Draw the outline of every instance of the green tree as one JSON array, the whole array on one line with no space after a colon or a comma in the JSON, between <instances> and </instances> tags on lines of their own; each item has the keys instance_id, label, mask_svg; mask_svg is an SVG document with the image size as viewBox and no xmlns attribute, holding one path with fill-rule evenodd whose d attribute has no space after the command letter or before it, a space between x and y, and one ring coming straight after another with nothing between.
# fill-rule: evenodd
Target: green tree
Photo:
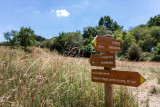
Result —
<instances>
[{"instance_id":1,"label":"green tree","mask_svg":"<svg viewBox=\"0 0 160 107\"><path fill-rule=\"evenodd\" d=\"M160 41L154 49L155 53L155 55L160 55Z\"/></svg>"},{"instance_id":2,"label":"green tree","mask_svg":"<svg viewBox=\"0 0 160 107\"><path fill-rule=\"evenodd\" d=\"M93 44L89 44L85 45L82 45L84 46L80 48L81 56L86 57L90 57L90 55L95 53L95 48L91 45Z\"/></svg>"},{"instance_id":3,"label":"green tree","mask_svg":"<svg viewBox=\"0 0 160 107\"><path fill-rule=\"evenodd\" d=\"M25 52L27 50L27 46L32 46L30 45L34 44L35 35L33 30L29 27L30 28L25 27L21 27L19 33L18 37L17 37L20 42L20 44L23 48L24 47Z\"/></svg>"},{"instance_id":4,"label":"green tree","mask_svg":"<svg viewBox=\"0 0 160 107\"><path fill-rule=\"evenodd\" d=\"M143 41L143 45L142 46L140 45L144 51L151 52L152 50L153 47L154 49L154 45L155 39L151 36L153 35L148 34L144 36Z\"/></svg>"},{"instance_id":5,"label":"green tree","mask_svg":"<svg viewBox=\"0 0 160 107\"><path fill-rule=\"evenodd\" d=\"M14 30L11 30L11 32L5 32L4 35L5 39L8 41L10 46L13 47L16 45L18 32Z\"/></svg>"},{"instance_id":6,"label":"green tree","mask_svg":"<svg viewBox=\"0 0 160 107\"><path fill-rule=\"evenodd\" d=\"M42 42L46 40L45 38L41 36L35 35L35 40L38 42Z\"/></svg>"},{"instance_id":7,"label":"green tree","mask_svg":"<svg viewBox=\"0 0 160 107\"><path fill-rule=\"evenodd\" d=\"M98 34L98 35L103 36L108 35L112 35L113 34L112 31L108 31L106 26L99 26L98 28L97 26Z\"/></svg>"},{"instance_id":8,"label":"green tree","mask_svg":"<svg viewBox=\"0 0 160 107\"><path fill-rule=\"evenodd\" d=\"M152 47L153 48L158 44L156 43L160 42L160 27L156 26L150 27L150 28L143 26L140 25L138 26L133 29L129 31L135 38L136 39L136 43L143 49L143 51L151 52L152 51Z\"/></svg>"},{"instance_id":9,"label":"green tree","mask_svg":"<svg viewBox=\"0 0 160 107\"><path fill-rule=\"evenodd\" d=\"M129 48L131 45L135 43L135 39L133 35L130 33L128 33L124 31L122 32L120 32L122 33L117 36L117 39L121 40L121 53L120 51L119 55L125 55L126 56Z\"/></svg>"},{"instance_id":10,"label":"green tree","mask_svg":"<svg viewBox=\"0 0 160 107\"><path fill-rule=\"evenodd\" d=\"M145 35L149 34L149 30L146 28L144 27L138 26L133 29L129 31L135 38L136 42L138 42L140 40L145 40L143 39Z\"/></svg>"},{"instance_id":11,"label":"green tree","mask_svg":"<svg viewBox=\"0 0 160 107\"><path fill-rule=\"evenodd\" d=\"M112 30L112 28L113 20L108 16L104 16L103 18L102 16L99 22L99 26L106 26L107 28L107 30Z\"/></svg>"},{"instance_id":12,"label":"green tree","mask_svg":"<svg viewBox=\"0 0 160 107\"><path fill-rule=\"evenodd\" d=\"M51 45L51 50L52 50L56 49L58 52L63 53L65 49L65 42L67 41L67 37L64 32L60 33L59 32L59 37L56 37L54 41L52 47Z\"/></svg>"},{"instance_id":13,"label":"green tree","mask_svg":"<svg viewBox=\"0 0 160 107\"><path fill-rule=\"evenodd\" d=\"M98 36L98 31L97 27L85 27L83 31L84 32L83 37L85 38L89 38L91 34L94 38L97 34Z\"/></svg>"},{"instance_id":14,"label":"green tree","mask_svg":"<svg viewBox=\"0 0 160 107\"><path fill-rule=\"evenodd\" d=\"M95 27L88 27L84 28L83 32L84 32L83 36L85 39L90 37L92 34L92 37L96 37L98 35L104 36L107 35L112 35L112 31L109 31L106 26L99 26Z\"/></svg>"},{"instance_id":15,"label":"green tree","mask_svg":"<svg viewBox=\"0 0 160 107\"><path fill-rule=\"evenodd\" d=\"M116 21L112 21L114 20L109 17L111 16L103 16L105 17L101 17L99 21L99 26L106 26L107 30L111 31L122 30L123 27L119 25L118 25Z\"/></svg>"},{"instance_id":16,"label":"green tree","mask_svg":"<svg viewBox=\"0 0 160 107\"><path fill-rule=\"evenodd\" d=\"M83 38L81 34L80 33L80 32L65 33L63 32L58 35L60 36L55 38L53 43L51 47L51 50L54 50L55 49L59 52L63 54L68 55L72 54L74 50L74 53L78 53L77 52L81 47L83 44Z\"/></svg>"},{"instance_id":17,"label":"green tree","mask_svg":"<svg viewBox=\"0 0 160 107\"><path fill-rule=\"evenodd\" d=\"M160 26L160 14L159 14L155 16L150 18L150 19L147 23L148 28L149 27L156 26Z\"/></svg>"},{"instance_id":18,"label":"green tree","mask_svg":"<svg viewBox=\"0 0 160 107\"><path fill-rule=\"evenodd\" d=\"M154 26L149 29L150 33L150 34L154 40L153 45L156 46L158 42L159 44L160 40L160 27L156 26Z\"/></svg>"},{"instance_id":19,"label":"green tree","mask_svg":"<svg viewBox=\"0 0 160 107\"><path fill-rule=\"evenodd\" d=\"M82 35L78 32L74 32L72 33L68 33L66 34L67 38L67 40L65 42L65 50L66 52L70 52L74 50L74 51L79 49L83 44L83 40Z\"/></svg>"},{"instance_id":20,"label":"green tree","mask_svg":"<svg viewBox=\"0 0 160 107\"><path fill-rule=\"evenodd\" d=\"M156 44L158 45L155 47L154 48L154 55L151 60L152 61L160 61L160 42Z\"/></svg>"},{"instance_id":21,"label":"green tree","mask_svg":"<svg viewBox=\"0 0 160 107\"><path fill-rule=\"evenodd\" d=\"M91 34L90 37L85 39L83 46L84 44L85 46L92 43L92 42L94 38L94 36L93 38Z\"/></svg>"}]
</instances>

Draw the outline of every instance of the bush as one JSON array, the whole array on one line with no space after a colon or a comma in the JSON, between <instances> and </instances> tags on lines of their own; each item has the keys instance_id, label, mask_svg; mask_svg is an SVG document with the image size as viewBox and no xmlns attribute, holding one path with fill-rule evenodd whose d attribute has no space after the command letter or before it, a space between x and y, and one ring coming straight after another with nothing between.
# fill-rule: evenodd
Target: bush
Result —
<instances>
[{"instance_id":1,"label":"bush","mask_svg":"<svg viewBox=\"0 0 160 107\"><path fill-rule=\"evenodd\" d=\"M160 55L160 43L157 43L157 45L154 49L155 56L156 55Z\"/></svg>"},{"instance_id":2,"label":"bush","mask_svg":"<svg viewBox=\"0 0 160 107\"><path fill-rule=\"evenodd\" d=\"M140 59L141 57L142 51L140 47L138 46L140 45L134 44L132 45L131 46L128 51L128 59L131 60L137 60L135 61L140 60L142 59Z\"/></svg>"},{"instance_id":3,"label":"bush","mask_svg":"<svg viewBox=\"0 0 160 107\"><path fill-rule=\"evenodd\" d=\"M150 60L153 61L160 61L160 55L156 55Z\"/></svg>"},{"instance_id":4,"label":"bush","mask_svg":"<svg viewBox=\"0 0 160 107\"><path fill-rule=\"evenodd\" d=\"M91 45L93 44L89 44L80 48L80 56L86 57L90 57L91 54L95 54L96 51L95 50L93 46Z\"/></svg>"},{"instance_id":5,"label":"bush","mask_svg":"<svg viewBox=\"0 0 160 107\"><path fill-rule=\"evenodd\" d=\"M44 42L40 43L40 47L43 48L50 48L52 44L53 43L49 40L45 40L47 41L42 41Z\"/></svg>"},{"instance_id":6,"label":"bush","mask_svg":"<svg viewBox=\"0 0 160 107\"><path fill-rule=\"evenodd\" d=\"M53 42L53 43L50 48L50 50L56 50L60 53L68 56L73 55L71 56L76 56L76 55L80 48L83 44L83 38L81 34L80 33L80 32L65 33L63 32L59 34L59 37L56 37Z\"/></svg>"},{"instance_id":7,"label":"bush","mask_svg":"<svg viewBox=\"0 0 160 107\"><path fill-rule=\"evenodd\" d=\"M144 52L140 55L142 56L142 60L145 61L150 61L154 55L154 53L146 52Z\"/></svg>"}]
</instances>

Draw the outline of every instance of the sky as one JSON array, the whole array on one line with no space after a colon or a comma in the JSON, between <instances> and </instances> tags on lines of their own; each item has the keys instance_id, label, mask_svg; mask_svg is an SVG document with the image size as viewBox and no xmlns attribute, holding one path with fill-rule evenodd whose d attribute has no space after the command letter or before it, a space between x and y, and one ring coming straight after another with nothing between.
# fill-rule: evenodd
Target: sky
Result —
<instances>
[{"instance_id":1,"label":"sky","mask_svg":"<svg viewBox=\"0 0 160 107\"><path fill-rule=\"evenodd\" d=\"M48 39L59 35L59 33L64 32L74 32L78 30L80 30L82 34L83 33L83 29L90 26L93 27L98 26L98 23L101 17L108 16L109 16L120 25L124 27L125 28L122 29L127 30L132 27L138 26L140 24L145 24L149 21L150 17L154 17L156 15L160 14L160 0L0 0L0 42L5 41L4 36L3 38L3 33L8 31L15 30L19 31L21 26L22 27L29 27L35 31L35 34L39 35Z\"/></svg>"}]
</instances>

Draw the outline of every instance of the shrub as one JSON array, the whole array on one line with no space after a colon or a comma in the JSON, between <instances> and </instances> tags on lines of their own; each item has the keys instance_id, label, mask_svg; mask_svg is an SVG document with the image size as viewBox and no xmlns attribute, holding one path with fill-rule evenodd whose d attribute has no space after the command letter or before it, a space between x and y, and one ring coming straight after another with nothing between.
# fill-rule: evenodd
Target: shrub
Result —
<instances>
[{"instance_id":1,"label":"shrub","mask_svg":"<svg viewBox=\"0 0 160 107\"><path fill-rule=\"evenodd\" d=\"M140 45L134 44L132 45L131 46L128 51L128 59L131 60L137 60L135 61L140 60L142 51L140 47L138 46Z\"/></svg>"},{"instance_id":2,"label":"shrub","mask_svg":"<svg viewBox=\"0 0 160 107\"><path fill-rule=\"evenodd\" d=\"M53 43L49 40L48 40L41 42L40 45L41 48L50 48L52 44Z\"/></svg>"},{"instance_id":3,"label":"shrub","mask_svg":"<svg viewBox=\"0 0 160 107\"><path fill-rule=\"evenodd\" d=\"M145 61L150 61L154 55L154 53L146 52L144 52L140 55L142 56L142 60Z\"/></svg>"},{"instance_id":4,"label":"shrub","mask_svg":"<svg viewBox=\"0 0 160 107\"><path fill-rule=\"evenodd\" d=\"M93 46L91 45L93 44L89 44L80 48L80 56L86 57L90 57L91 54L95 54L96 51L95 50Z\"/></svg>"},{"instance_id":5,"label":"shrub","mask_svg":"<svg viewBox=\"0 0 160 107\"><path fill-rule=\"evenodd\" d=\"M157 55L153 56L154 57L150 60L153 61L160 61L160 55Z\"/></svg>"},{"instance_id":6,"label":"shrub","mask_svg":"<svg viewBox=\"0 0 160 107\"><path fill-rule=\"evenodd\" d=\"M50 50L57 50L59 53L68 55L74 51L76 52L76 50L77 50L81 47L83 43L83 39L80 33L78 32L67 33L61 32L63 33L60 33L58 37L55 38L52 45L51 44Z\"/></svg>"}]
</instances>

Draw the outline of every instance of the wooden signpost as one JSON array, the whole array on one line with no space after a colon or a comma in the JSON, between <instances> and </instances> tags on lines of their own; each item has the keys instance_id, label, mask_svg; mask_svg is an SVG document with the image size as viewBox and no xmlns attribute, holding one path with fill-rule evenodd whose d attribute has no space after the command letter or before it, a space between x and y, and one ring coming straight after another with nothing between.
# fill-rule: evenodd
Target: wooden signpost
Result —
<instances>
[{"instance_id":1,"label":"wooden signpost","mask_svg":"<svg viewBox=\"0 0 160 107\"><path fill-rule=\"evenodd\" d=\"M120 52L121 46L120 48L121 44L120 40L117 40L112 38L100 36L96 36L92 43L96 50L96 51L101 52Z\"/></svg>"},{"instance_id":2,"label":"wooden signpost","mask_svg":"<svg viewBox=\"0 0 160 107\"><path fill-rule=\"evenodd\" d=\"M107 53L105 54L101 54L91 55L89 59L90 64L93 66L98 66L110 68L114 68L115 66L115 53Z\"/></svg>"},{"instance_id":3,"label":"wooden signpost","mask_svg":"<svg viewBox=\"0 0 160 107\"><path fill-rule=\"evenodd\" d=\"M115 52L120 52L121 48L121 44L120 40L118 40L108 37L100 36L96 36L92 43L93 46L95 47L96 51L101 52L107 52L107 53L92 55L90 56L89 61L92 67L93 66L99 66L104 67L104 71L103 69L92 69L92 73L91 78L92 82L105 83L105 107L113 107L113 97L112 84L122 85L129 86L137 87L139 86L147 80L137 72L127 71L122 71L114 70L110 69L116 67L115 60ZM110 53L111 52L113 53Z\"/></svg>"},{"instance_id":4,"label":"wooden signpost","mask_svg":"<svg viewBox=\"0 0 160 107\"><path fill-rule=\"evenodd\" d=\"M112 84L122 85L129 86L137 87L141 85L142 83L146 81L144 77L143 77L137 72L125 71L109 70L93 69L92 70L92 81L95 82L105 83Z\"/></svg>"}]
</instances>

